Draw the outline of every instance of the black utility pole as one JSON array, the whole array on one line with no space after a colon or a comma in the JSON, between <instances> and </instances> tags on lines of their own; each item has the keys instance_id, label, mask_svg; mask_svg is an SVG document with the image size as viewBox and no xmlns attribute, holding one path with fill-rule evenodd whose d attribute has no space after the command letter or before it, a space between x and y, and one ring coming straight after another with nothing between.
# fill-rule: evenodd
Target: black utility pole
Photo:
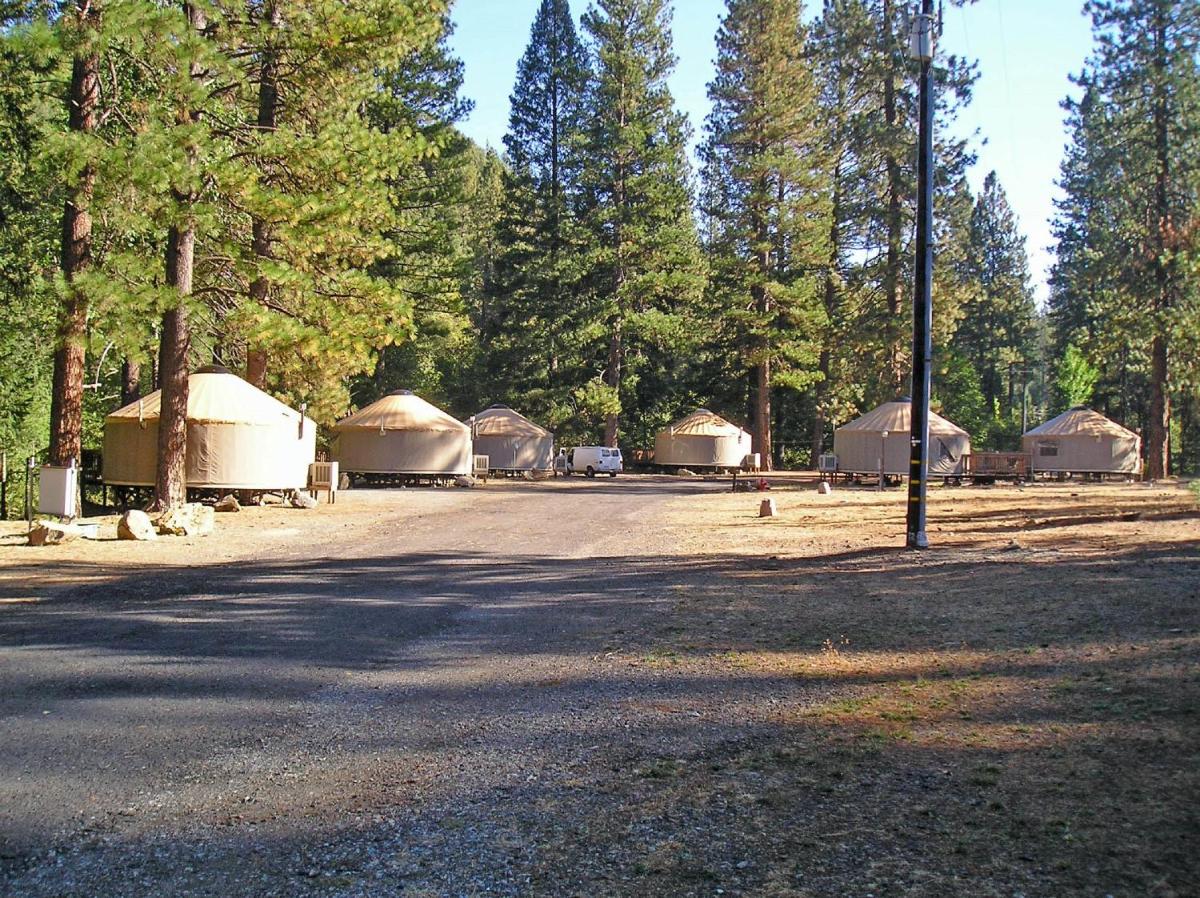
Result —
<instances>
[{"instance_id":1,"label":"black utility pole","mask_svg":"<svg viewBox=\"0 0 1200 898\"><path fill-rule=\"evenodd\" d=\"M909 548L927 548L928 542L926 532L926 511L928 463L930 385L932 356L933 186L933 140L934 94L933 73L934 33L933 0L922 0L921 13L914 19L910 41L910 55L920 62L920 91L918 189L914 299L912 396L911 409L911 444L906 543Z\"/></svg>"}]
</instances>

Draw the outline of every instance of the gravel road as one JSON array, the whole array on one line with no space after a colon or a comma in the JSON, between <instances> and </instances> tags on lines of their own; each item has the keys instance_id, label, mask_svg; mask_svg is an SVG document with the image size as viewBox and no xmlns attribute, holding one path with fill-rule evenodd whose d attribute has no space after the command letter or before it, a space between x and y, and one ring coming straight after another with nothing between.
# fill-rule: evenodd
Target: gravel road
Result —
<instances>
[{"instance_id":1,"label":"gravel road","mask_svg":"<svg viewBox=\"0 0 1200 898\"><path fill-rule=\"evenodd\" d=\"M430 493L423 515L388 515L408 493L378 494L378 522L290 547L276 558L132 573L113 582L62 588L36 605L11 605L0 618L0 892L7 895L444 895L593 894L625 891L631 864L621 803L605 796L604 780L633 766L702 753L708 744L746 736L757 724L738 704L770 702L762 681L709 683L651 664L629 664L629 648L679 587L706 574L671 559L662 510L682 494L727 488L716 484L633 478ZM719 809L698 825L722 827ZM733 875L740 861L733 846L727 865Z\"/></svg>"}]
</instances>

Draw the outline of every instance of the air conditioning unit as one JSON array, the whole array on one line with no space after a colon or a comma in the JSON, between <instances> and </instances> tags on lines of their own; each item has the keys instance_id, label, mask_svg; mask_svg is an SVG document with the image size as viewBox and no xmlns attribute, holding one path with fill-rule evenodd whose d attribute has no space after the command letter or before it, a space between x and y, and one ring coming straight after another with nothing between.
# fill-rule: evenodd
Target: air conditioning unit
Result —
<instances>
[{"instance_id":1,"label":"air conditioning unit","mask_svg":"<svg viewBox=\"0 0 1200 898\"><path fill-rule=\"evenodd\" d=\"M336 502L336 494L339 484L339 463L335 461L309 463L308 489L314 496L321 491L328 492L330 504Z\"/></svg>"},{"instance_id":2,"label":"air conditioning unit","mask_svg":"<svg viewBox=\"0 0 1200 898\"><path fill-rule=\"evenodd\" d=\"M473 455L473 464L472 471L474 476L480 478L486 478L490 470L490 455Z\"/></svg>"},{"instance_id":3,"label":"air conditioning unit","mask_svg":"<svg viewBox=\"0 0 1200 898\"><path fill-rule=\"evenodd\" d=\"M761 453L749 453L744 458L742 464L742 469L746 471L757 472L761 469Z\"/></svg>"},{"instance_id":4,"label":"air conditioning unit","mask_svg":"<svg viewBox=\"0 0 1200 898\"><path fill-rule=\"evenodd\" d=\"M838 457L834 454L830 453L820 454L818 461L818 472L825 474L832 474L837 472L838 468Z\"/></svg>"}]
</instances>

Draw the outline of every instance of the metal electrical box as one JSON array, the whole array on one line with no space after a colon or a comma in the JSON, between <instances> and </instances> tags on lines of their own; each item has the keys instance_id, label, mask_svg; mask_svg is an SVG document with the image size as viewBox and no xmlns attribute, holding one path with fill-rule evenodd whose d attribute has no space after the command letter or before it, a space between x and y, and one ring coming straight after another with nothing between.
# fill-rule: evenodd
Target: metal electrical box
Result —
<instances>
[{"instance_id":1,"label":"metal electrical box","mask_svg":"<svg viewBox=\"0 0 1200 898\"><path fill-rule=\"evenodd\" d=\"M78 515L76 503L78 491L78 468L73 465L66 467L43 465L40 470L39 485L38 513L73 519Z\"/></svg>"}]
</instances>

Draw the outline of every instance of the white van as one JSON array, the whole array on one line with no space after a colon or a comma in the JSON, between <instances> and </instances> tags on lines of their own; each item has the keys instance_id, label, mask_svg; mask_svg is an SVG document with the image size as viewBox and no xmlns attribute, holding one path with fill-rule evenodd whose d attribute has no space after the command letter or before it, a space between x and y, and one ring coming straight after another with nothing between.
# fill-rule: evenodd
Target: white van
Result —
<instances>
[{"instance_id":1,"label":"white van","mask_svg":"<svg viewBox=\"0 0 1200 898\"><path fill-rule=\"evenodd\" d=\"M598 473L606 473L613 477L623 470L623 463L620 449L596 446L580 446L574 448L567 454L566 469L568 474L578 472L584 473L589 477L593 477Z\"/></svg>"}]
</instances>

